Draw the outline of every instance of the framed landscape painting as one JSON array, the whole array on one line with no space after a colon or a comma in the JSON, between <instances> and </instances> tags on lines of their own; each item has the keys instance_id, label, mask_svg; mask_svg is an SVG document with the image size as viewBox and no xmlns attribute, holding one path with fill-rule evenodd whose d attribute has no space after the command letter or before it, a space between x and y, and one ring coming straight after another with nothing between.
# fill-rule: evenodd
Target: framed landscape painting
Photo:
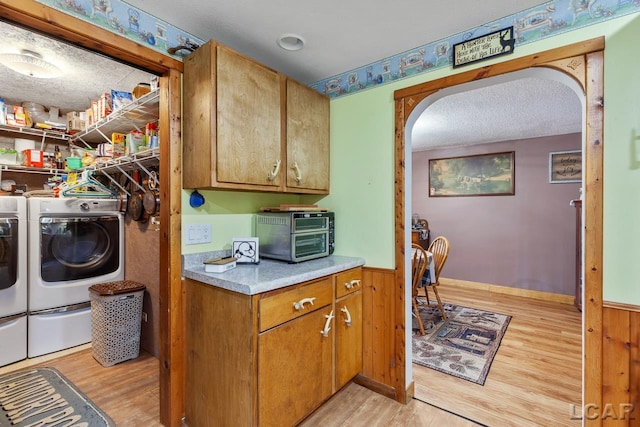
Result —
<instances>
[{"instance_id":1,"label":"framed landscape painting","mask_svg":"<svg viewBox=\"0 0 640 427\"><path fill-rule=\"evenodd\" d=\"M515 152L506 152L437 159L429 159L429 197L487 196L510 195L515 195Z\"/></svg>"}]
</instances>

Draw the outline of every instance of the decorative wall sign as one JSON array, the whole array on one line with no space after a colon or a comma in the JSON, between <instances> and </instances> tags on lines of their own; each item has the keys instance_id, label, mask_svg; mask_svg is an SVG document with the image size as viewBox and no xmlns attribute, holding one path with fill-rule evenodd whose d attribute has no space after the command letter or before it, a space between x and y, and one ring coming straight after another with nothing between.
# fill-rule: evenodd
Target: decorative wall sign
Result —
<instances>
[{"instance_id":1,"label":"decorative wall sign","mask_svg":"<svg viewBox=\"0 0 640 427\"><path fill-rule=\"evenodd\" d=\"M474 38L454 45L453 50L453 68L502 55L513 53L516 40L514 37L513 26L511 26L486 35Z\"/></svg>"},{"instance_id":2,"label":"decorative wall sign","mask_svg":"<svg viewBox=\"0 0 640 427\"><path fill-rule=\"evenodd\" d=\"M515 195L515 152L507 152L438 159L429 159L429 197L466 196L509 195Z\"/></svg>"},{"instance_id":3,"label":"decorative wall sign","mask_svg":"<svg viewBox=\"0 0 640 427\"><path fill-rule=\"evenodd\" d=\"M549 183L580 183L582 180L582 155L581 150L572 150L574 151L550 152L549 155Z\"/></svg>"},{"instance_id":4,"label":"decorative wall sign","mask_svg":"<svg viewBox=\"0 0 640 427\"><path fill-rule=\"evenodd\" d=\"M251 263L255 264L259 263L259 252L258 237L247 237L243 238L232 238L232 256L236 258L236 263Z\"/></svg>"}]
</instances>

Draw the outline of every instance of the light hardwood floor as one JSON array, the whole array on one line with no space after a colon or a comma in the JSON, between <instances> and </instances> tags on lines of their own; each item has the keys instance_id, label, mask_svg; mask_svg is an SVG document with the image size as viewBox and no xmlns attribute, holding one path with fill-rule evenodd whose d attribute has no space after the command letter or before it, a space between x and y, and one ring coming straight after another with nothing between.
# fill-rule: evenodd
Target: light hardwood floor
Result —
<instances>
[{"instance_id":1,"label":"light hardwood floor","mask_svg":"<svg viewBox=\"0 0 640 427\"><path fill-rule=\"evenodd\" d=\"M406 406L355 384L349 384L302 423L304 427L319 426L434 426L461 427L481 425L498 426L579 426L579 421L570 419L570 403L580 406L580 356L580 314L571 306L473 290L442 286L441 291L442 301L508 314L513 317L483 387L414 364L415 398ZM0 368L0 373L35 365L54 367L67 377L113 419L117 426L159 426L159 385L158 360L144 351L138 359L103 368L94 358L88 345L54 358L47 357Z\"/></svg>"},{"instance_id":2,"label":"light hardwood floor","mask_svg":"<svg viewBox=\"0 0 640 427\"><path fill-rule=\"evenodd\" d=\"M482 386L413 364L413 376L415 384L415 397L483 424L494 426L580 426L580 421L575 419L581 405L581 314L571 305L493 293L486 293L464 288L440 286L440 295L445 302L492 311L513 316L491 367L484 386Z\"/></svg>"},{"instance_id":3,"label":"light hardwood floor","mask_svg":"<svg viewBox=\"0 0 640 427\"><path fill-rule=\"evenodd\" d=\"M109 367L103 367L93 358L91 346L83 346L60 353L62 356L50 358L57 355L50 355L22 362L13 366L20 369L36 366L43 366L55 368L71 381L99 407L110 416L118 427L123 426L161 426L159 419L159 360L148 353L142 351L138 358ZM2 369L0 373L10 370L11 366Z\"/></svg>"}]
</instances>

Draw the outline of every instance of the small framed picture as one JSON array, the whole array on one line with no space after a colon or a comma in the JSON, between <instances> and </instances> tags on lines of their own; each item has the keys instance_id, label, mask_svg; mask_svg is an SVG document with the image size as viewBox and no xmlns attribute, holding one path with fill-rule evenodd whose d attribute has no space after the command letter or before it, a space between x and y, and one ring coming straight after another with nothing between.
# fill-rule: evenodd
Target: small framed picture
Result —
<instances>
[{"instance_id":1,"label":"small framed picture","mask_svg":"<svg viewBox=\"0 0 640 427\"><path fill-rule=\"evenodd\" d=\"M581 150L571 150L573 151L549 152L549 183L580 183L582 180L582 155Z\"/></svg>"},{"instance_id":2,"label":"small framed picture","mask_svg":"<svg viewBox=\"0 0 640 427\"><path fill-rule=\"evenodd\" d=\"M257 237L245 237L241 238L232 238L232 256L236 258L236 263L248 263L255 264L259 263L259 241Z\"/></svg>"}]
</instances>

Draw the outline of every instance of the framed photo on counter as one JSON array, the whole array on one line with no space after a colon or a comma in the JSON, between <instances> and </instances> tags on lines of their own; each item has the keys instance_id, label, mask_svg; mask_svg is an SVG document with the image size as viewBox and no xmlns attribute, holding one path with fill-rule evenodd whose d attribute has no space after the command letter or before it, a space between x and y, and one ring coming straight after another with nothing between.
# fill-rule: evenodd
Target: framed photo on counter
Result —
<instances>
[{"instance_id":1,"label":"framed photo on counter","mask_svg":"<svg viewBox=\"0 0 640 427\"><path fill-rule=\"evenodd\" d=\"M244 238L232 238L232 256L236 258L236 263L242 263L259 264L259 241L257 237L246 237Z\"/></svg>"}]
</instances>

